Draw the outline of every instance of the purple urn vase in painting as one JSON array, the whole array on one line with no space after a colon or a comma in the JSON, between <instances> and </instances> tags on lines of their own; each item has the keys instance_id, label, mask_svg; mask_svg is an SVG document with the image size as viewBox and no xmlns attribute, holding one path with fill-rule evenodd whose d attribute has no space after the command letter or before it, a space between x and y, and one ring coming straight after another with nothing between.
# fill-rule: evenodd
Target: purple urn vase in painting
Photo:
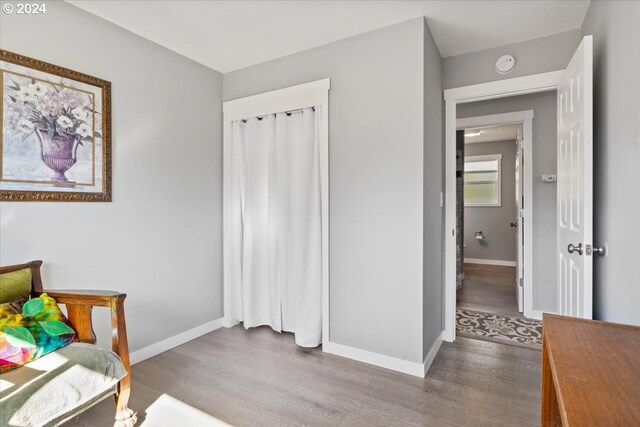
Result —
<instances>
[{"instance_id":1,"label":"purple urn vase in painting","mask_svg":"<svg viewBox=\"0 0 640 427\"><path fill-rule=\"evenodd\" d=\"M68 180L65 174L76 162L76 153L78 142L78 136L76 135L63 132L53 132L39 129L35 129L40 143L41 157L45 165L54 172L52 181L67 182Z\"/></svg>"}]
</instances>

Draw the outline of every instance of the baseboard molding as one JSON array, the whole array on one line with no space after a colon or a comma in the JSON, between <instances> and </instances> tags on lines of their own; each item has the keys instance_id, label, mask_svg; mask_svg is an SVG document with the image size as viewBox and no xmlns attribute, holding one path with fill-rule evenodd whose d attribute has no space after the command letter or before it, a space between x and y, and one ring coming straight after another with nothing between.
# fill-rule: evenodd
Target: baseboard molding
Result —
<instances>
[{"instance_id":1,"label":"baseboard molding","mask_svg":"<svg viewBox=\"0 0 640 427\"><path fill-rule=\"evenodd\" d=\"M443 340L443 332L441 332L432 346L424 360L423 365L423 378L427 376L428 371L436 356L442 344Z\"/></svg>"},{"instance_id":2,"label":"baseboard molding","mask_svg":"<svg viewBox=\"0 0 640 427\"><path fill-rule=\"evenodd\" d=\"M132 365L135 364L185 343L222 327L223 325L223 318L219 318L176 335L135 351L130 354L130 360Z\"/></svg>"},{"instance_id":3,"label":"baseboard molding","mask_svg":"<svg viewBox=\"0 0 640 427\"><path fill-rule=\"evenodd\" d=\"M516 267L516 262L514 261L495 260L481 259L465 258L463 263L470 263L477 264L490 265L503 266Z\"/></svg>"},{"instance_id":4,"label":"baseboard molding","mask_svg":"<svg viewBox=\"0 0 640 427\"><path fill-rule=\"evenodd\" d=\"M223 318L223 326L226 328L230 328L240 323L240 321L236 319L237 320L231 320L230 318L224 317Z\"/></svg>"},{"instance_id":5,"label":"baseboard molding","mask_svg":"<svg viewBox=\"0 0 640 427\"><path fill-rule=\"evenodd\" d=\"M533 319L542 320L543 314L545 312L537 310L533 310L530 312L525 313L525 317L531 318Z\"/></svg>"},{"instance_id":6,"label":"baseboard molding","mask_svg":"<svg viewBox=\"0 0 640 427\"><path fill-rule=\"evenodd\" d=\"M423 378L425 377L438 352L443 341L443 334L441 333L436 340L422 363L417 363L348 346L331 342L323 343L323 352L332 354L392 370ZM219 318L141 349L130 353L130 360L132 365L140 362L213 331L223 327L224 319Z\"/></svg>"},{"instance_id":7,"label":"baseboard molding","mask_svg":"<svg viewBox=\"0 0 640 427\"><path fill-rule=\"evenodd\" d=\"M323 344L323 351L332 354L392 370L419 377L424 379L425 369L424 364L409 361L368 351L351 347L336 343L328 342Z\"/></svg>"}]
</instances>

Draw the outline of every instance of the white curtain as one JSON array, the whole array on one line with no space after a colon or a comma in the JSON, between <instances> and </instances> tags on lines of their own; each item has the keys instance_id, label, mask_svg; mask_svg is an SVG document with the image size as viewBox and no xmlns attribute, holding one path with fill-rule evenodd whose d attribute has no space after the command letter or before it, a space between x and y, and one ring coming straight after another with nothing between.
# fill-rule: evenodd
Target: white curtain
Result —
<instances>
[{"instance_id":1,"label":"white curtain","mask_svg":"<svg viewBox=\"0 0 640 427\"><path fill-rule=\"evenodd\" d=\"M231 279L232 297L236 315L246 328L267 324L275 330L293 332L298 346L315 347L321 343L322 329L322 255L321 226L322 222L319 135L319 116L313 107L293 112L275 114L232 122L232 189L231 212L233 226L231 231Z\"/></svg>"}]
</instances>

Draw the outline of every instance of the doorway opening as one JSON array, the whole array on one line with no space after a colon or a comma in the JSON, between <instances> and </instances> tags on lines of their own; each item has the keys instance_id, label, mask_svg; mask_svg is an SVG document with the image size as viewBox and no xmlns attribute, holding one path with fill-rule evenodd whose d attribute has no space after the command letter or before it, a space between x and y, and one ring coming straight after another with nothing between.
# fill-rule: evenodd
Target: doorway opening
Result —
<instances>
[{"instance_id":1,"label":"doorway opening","mask_svg":"<svg viewBox=\"0 0 640 427\"><path fill-rule=\"evenodd\" d=\"M541 336L538 322L525 320L525 304L527 300L527 313L531 318L532 298L533 213L532 134L533 109L508 113L457 119L456 126L456 328L461 335L473 338L492 339L500 342L520 344L527 343L533 348L541 344ZM497 324L511 324L521 322L518 328L503 328L513 333L498 333L491 330ZM526 331L521 337L519 331Z\"/></svg>"},{"instance_id":2,"label":"doorway opening","mask_svg":"<svg viewBox=\"0 0 640 427\"><path fill-rule=\"evenodd\" d=\"M457 308L502 315L519 316L523 311L524 231L521 223L524 219L524 203L523 180L519 176L524 171L520 163L523 159L522 123L510 123L479 127L465 127L457 131L457 259Z\"/></svg>"},{"instance_id":3,"label":"doorway opening","mask_svg":"<svg viewBox=\"0 0 640 427\"><path fill-rule=\"evenodd\" d=\"M329 78L234 100L223 102L224 177L223 200L223 216L224 312L223 325L230 328L242 321L246 328L267 325L277 331L295 332L298 346L314 347L320 344L330 345L329 317L328 172L328 101L330 82Z\"/></svg>"},{"instance_id":4,"label":"doorway opening","mask_svg":"<svg viewBox=\"0 0 640 427\"><path fill-rule=\"evenodd\" d=\"M474 123L469 120L458 124L457 113L458 105L544 92L556 91L564 73L564 70L445 90L446 113L445 120L446 136L445 159L446 168L445 185L445 227L447 231L445 241L445 330L443 336L446 341L455 340L457 322L456 303L457 285L456 262L457 233L456 196L456 131L460 129L506 124L521 123L524 139L523 158L523 185L525 198L533 194L532 153L532 126L533 115L529 110L528 115L523 116L524 111L480 117ZM534 318L540 317L541 313L534 312L532 281L533 269L528 254L532 254L533 221L527 221L527 217L532 219L532 204L524 202L524 220L522 225L524 246L522 300L522 309L525 317Z\"/></svg>"},{"instance_id":5,"label":"doorway opening","mask_svg":"<svg viewBox=\"0 0 640 427\"><path fill-rule=\"evenodd\" d=\"M542 310L591 319L593 306L593 283L592 256L597 255L606 256L606 248L593 245L593 149L593 36L585 36L572 57L566 69L444 90L445 106L445 227L444 250L445 259L444 278L444 341L454 341L456 334L456 159L457 105L553 91L557 110L555 116L556 134L548 139L556 144L557 161L556 166L557 173L550 181L548 176L540 176L543 183L557 182L555 218L555 247L553 252L554 261L536 267L536 274L544 273L553 264L556 268L555 280L549 280L553 286L551 293L556 295L555 301L534 311L531 298L527 298L527 283L530 276L526 263L527 231L532 225L532 221L524 221L525 241L524 312L541 318ZM531 176L527 185L527 168L525 163L525 189L530 188ZM525 152L525 162L532 157Z\"/></svg>"}]
</instances>

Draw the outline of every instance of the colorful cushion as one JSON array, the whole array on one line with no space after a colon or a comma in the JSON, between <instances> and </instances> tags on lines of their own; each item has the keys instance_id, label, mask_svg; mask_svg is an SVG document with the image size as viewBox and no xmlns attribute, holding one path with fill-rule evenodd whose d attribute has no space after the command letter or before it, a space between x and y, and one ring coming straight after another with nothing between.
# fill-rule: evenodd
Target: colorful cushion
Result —
<instances>
[{"instance_id":1,"label":"colorful cushion","mask_svg":"<svg viewBox=\"0 0 640 427\"><path fill-rule=\"evenodd\" d=\"M40 297L16 302L8 303L0 305L0 372L4 373L54 351L67 345L75 339L75 332L54 299L43 293Z\"/></svg>"},{"instance_id":2,"label":"colorful cushion","mask_svg":"<svg viewBox=\"0 0 640 427\"><path fill-rule=\"evenodd\" d=\"M0 274L0 304L3 304L28 299L31 291L32 277L32 273L30 267L17 271Z\"/></svg>"}]
</instances>

